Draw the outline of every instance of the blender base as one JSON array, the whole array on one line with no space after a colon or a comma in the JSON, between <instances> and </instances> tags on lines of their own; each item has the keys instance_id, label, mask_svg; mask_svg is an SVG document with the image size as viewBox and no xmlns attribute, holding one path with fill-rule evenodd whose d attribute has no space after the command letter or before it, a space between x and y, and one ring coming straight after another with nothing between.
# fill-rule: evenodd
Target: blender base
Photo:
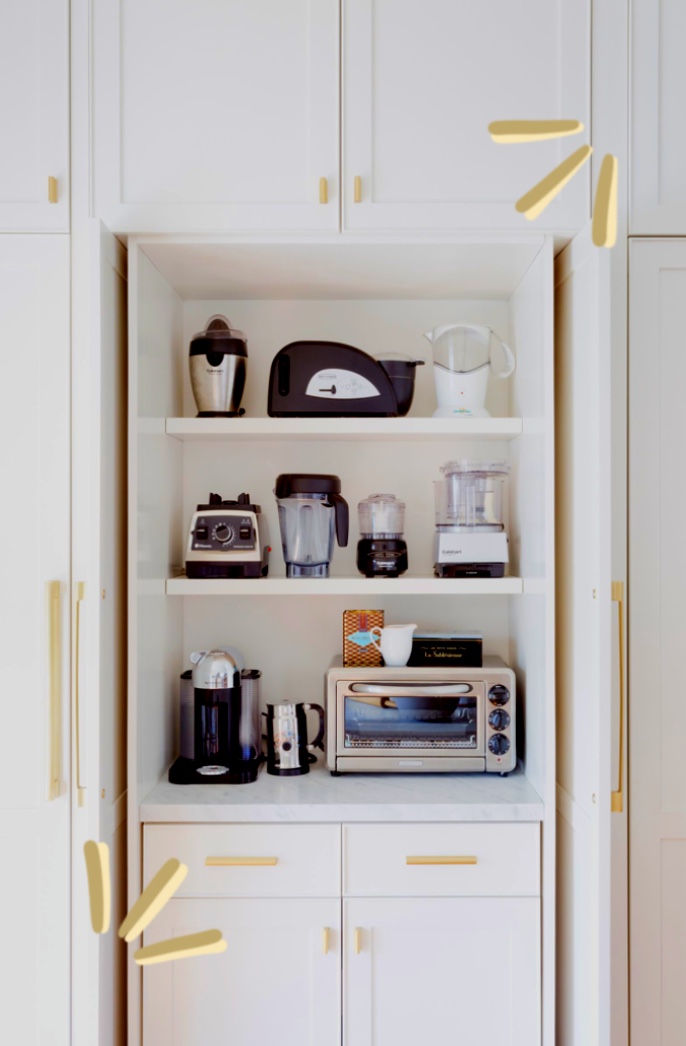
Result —
<instances>
[{"instance_id":1,"label":"blender base","mask_svg":"<svg viewBox=\"0 0 686 1046\"><path fill-rule=\"evenodd\" d=\"M407 543L401 539L364 538L358 542L356 563L358 571L366 577L397 577L404 573L408 570Z\"/></svg>"},{"instance_id":2,"label":"blender base","mask_svg":"<svg viewBox=\"0 0 686 1046\"><path fill-rule=\"evenodd\" d=\"M503 578L505 573L505 563L480 563L435 563L434 572L435 577L456 578Z\"/></svg>"},{"instance_id":3,"label":"blender base","mask_svg":"<svg viewBox=\"0 0 686 1046\"><path fill-rule=\"evenodd\" d=\"M286 577L312 577L329 578L329 563L305 565L286 563Z\"/></svg>"}]
</instances>

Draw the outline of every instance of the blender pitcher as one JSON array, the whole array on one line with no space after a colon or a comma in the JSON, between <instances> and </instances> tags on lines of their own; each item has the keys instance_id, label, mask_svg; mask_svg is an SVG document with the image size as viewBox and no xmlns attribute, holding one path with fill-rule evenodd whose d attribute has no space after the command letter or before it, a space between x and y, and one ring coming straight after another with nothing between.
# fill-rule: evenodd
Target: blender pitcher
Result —
<instances>
[{"instance_id":1,"label":"blender pitcher","mask_svg":"<svg viewBox=\"0 0 686 1046\"><path fill-rule=\"evenodd\" d=\"M288 577L328 577L335 537L341 547L346 547L348 539L348 504L341 495L341 482L339 477L332 475L302 474L281 474L277 478L275 487L283 552Z\"/></svg>"},{"instance_id":2,"label":"blender pitcher","mask_svg":"<svg viewBox=\"0 0 686 1046\"><path fill-rule=\"evenodd\" d=\"M509 348L489 326L456 324L437 327L424 335L433 345L434 374L438 408L434 413L434 417L470 416L477 417L490 417L485 405L489 373L500 379L504 379L513 373L515 366L514 356ZM500 349L505 361L504 369L497 370L494 364L494 353L495 349Z\"/></svg>"}]
</instances>

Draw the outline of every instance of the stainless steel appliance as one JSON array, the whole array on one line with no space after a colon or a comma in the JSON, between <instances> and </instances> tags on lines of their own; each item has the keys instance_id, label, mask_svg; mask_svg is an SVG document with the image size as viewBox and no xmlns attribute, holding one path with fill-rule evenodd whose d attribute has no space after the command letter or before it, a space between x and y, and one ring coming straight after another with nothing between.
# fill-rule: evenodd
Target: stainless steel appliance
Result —
<instances>
[{"instance_id":1,"label":"stainless steel appliance","mask_svg":"<svg viewBox=\"0 0 686 1046\"><path fill-rule=\"evenodd\" d=\"M516 768L516 682L514 673L500 658L486 657L482 668L343 668L337 663L326 674L327 735L326 764L333 774L345 772L490 772L505 775Z\"/></svg>"},{"instance_id":2,"label":"stainless steel appliance","mask_svg":"<svg viewBox=\"0 0 686 1046\"><path fill-rule=\"evenodd\" d=\"M247 340L243 332L232 328L228 319L221 315L213 315L204 330L194 335L190 343L189 360L191 382L199 417L231 417L244 412L239 409L245 385L247 365Z\"/></svg>"},{"instance_id":3,"label":"stainless steel appliance","mask_svg":"<svg viewBox=\"0 0 686 1046\"><path fill-rule=\"evenodd\" d=\"M283 552L288 577L328 577L334 548L334 536L341 547L347 546L349 520L347 503L341 494L341 482L338 476L314 474L281 474L277 478L275 487Z\"/></svg>"},{"instance_id":4,"label":"stainless steel appliance","mask_svg":"<svg viewBox=\"0 0 686 1046\"><path fill-rule=\"evenodd\" d=\"M299 341L288 344L278 352L271 365L268 399L268 414L275 417L302 416L328 417L365 416L403 416L408 413L413 399L416 367L425 363L402 353L386 352L378 360L356 347L342 343L325 341Z\"/></svg>"},{"instance_id":5,"label":"stainless steel appliance","mask_svg":"<svg viewBox=\"0 0 686 1046\"><path fill-rule=\"evenodd\" d=\"M294 776L308 773L310 764L316 762L316 756L312 753L315 748L323 749L323 740L325 729L325 710L318 704L286 702L288 703L267 705L267 770L269 774L281 776ZM307 743L307 718L305 714L309 711L317 711L319 718L319 730L313 742Z\"/></svg>"},{"instance_id":6,"label":"stainless steel appliance","mask_svg":"<svg viewBox=\"0 0 686 1046\"><path fill-rule=\"evenodd\" d=\"M268 574L268 559L270 548L266 520L262 515L260 505L252 503L249 494L241 493L236 501L223 501L220 495L211 493L207 504L198 505L190 524L186 555L186 573L189 578L238 578L259 577Z\"/></svg>"},{"instance_id":7,"label":"stainless steel appliance","mask_svg":"<svg viewBox=\"0 0 686 1046\"><path fill-rule=\"evenodd\" d=\"M509 559L507 534L504 527L502 490L505 479L509 472L509 464L505 462L472 461L464 460L447 462L441 469L444 479L434 483L436 519L434 558L434 574L439 577L503 577Z\"/></svg>"},{"instance_id":8,"label":"stainless steel appliance","mask_svg":"<svg viewBox=\"0 0 686 1046\"><path fill-rule=\"evenodd\" d=\"M260 694L260 671L241 668L242 659L237 651L211 650L191 654L190 660L194 666L190 681L186 672L181 678L180 699L181 754L169 770L169 782L180 784L199 783L248 783L256 779L261 757L261 737L259 710Z\"/></svg>"},{"instance_id":9,"label":"stainless steel appliance","mask_svg":"<svg viewBox=\"0 0 686 1046\"><path fill-rule=\"evenodd\" d=\"M397 577L407 571L408 567L407 545L403 538L404 531L405 503L390 494L377 494L360 501L358 505L359 526L361 535L357 548L357 569L367 577L383 576Z\"/></svg>"}]
</instances>

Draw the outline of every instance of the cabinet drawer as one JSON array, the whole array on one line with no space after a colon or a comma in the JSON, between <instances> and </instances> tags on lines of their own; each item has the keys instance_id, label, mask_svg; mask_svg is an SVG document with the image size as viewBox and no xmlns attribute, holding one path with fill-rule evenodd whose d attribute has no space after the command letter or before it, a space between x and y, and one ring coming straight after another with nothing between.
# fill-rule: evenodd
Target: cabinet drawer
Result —
<instances>
[{"instance_id":1,"label":"cabinet drawer","mask_svg":"<svg viewBox=\"0 0 686 1046\"><path fill-rule=\"evenodd\" d=\"M144 877L146 884L168 858L177 858L188 866L188 875L177 891L176 897L340 897L340 826L334 825L149 825L144 830Z\"/></svg>"},{"instance_id":2,"label":"cabinet drawer","mask_svg":"<svg viewBox=\"0 0 686 1046\"><path fill-rule=\"evenodd\" d=\"M540 890L539 824L472 824L386 825L370 824L344 826L344 895L352 896L537 896Z\"/></svg>"}]
</instances>

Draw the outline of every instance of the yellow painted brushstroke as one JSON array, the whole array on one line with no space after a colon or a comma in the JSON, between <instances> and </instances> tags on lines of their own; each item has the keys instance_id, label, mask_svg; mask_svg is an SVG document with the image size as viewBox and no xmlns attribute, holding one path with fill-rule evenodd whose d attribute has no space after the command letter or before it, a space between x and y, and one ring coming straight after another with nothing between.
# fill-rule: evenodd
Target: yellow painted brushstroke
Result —
<instances>
[{"instance_id":1,"label":"yellow painted brushstroke","mask_svg":"<svg viewBox=\"0 0 686 1046\"><path fill-rule=\"evenodd\" d=\"M488 130L493 140L498 143L521 143L560 138L580 133L584 128L584 124L577 120L554 119L552 120L507 120L495 121L488 125Z\"/></svg>"},{"instance_id":2,"label":"yellow painted brushstroke","mask_svg":"<svg viewBox=\"0 0 686 1046\"><path fill-rule=\"evenodd\" d=\"M190 957L220 953L226 951L227 945L219 930L214 929L164 940L137 950L134 955L135 962L140 965L150 965Z\"/></svg>"},{"instance_id":3,"label":"yellow painted brushstroke","mask_svg":"<svg viewBox=\"0 0 686 1046\"><path fill-rule=\"evenodd\" d=\"M567 158L517 201L515 205L517 211L524 214L528 220L535 220L542 212L588 159L592 152L592 146L584 145Z\"/></svg>"},{"instance_id":4,"label":"yellow painted brushstroke","mask_svg":"<svg viewBox=\"0 0 686 1046\"><path fill-rule=\"evenodd\" d=\"M136 938L150 923L173 895L185 878L189 869L177 859L171 858L163 865L143 891L124 919L119 929L119 936L129 942Z\"/></svg>"},{"instance_id":5,"label":"yellow painted brushstroke","mask_svg":"<svg viewBox=\"0 0 686 1046\"><path fill-rule=\"evenodd\" d=\"M103 934L108 931L111 919L111 882L109 860L109 848L105 843L88 840L84 845L84 852L88 882L91 922L94 933Z\"/></svg>"},{"instance_id":6,"label":"yellow painted brushstroke","mask_svg":"<svg viewBox=\"0 0 686 1046\"><path fill-rule=\"evenodd\" d=\"M592 242L598 247L605 247L610 248L615 245L617 234L617 208L618 162L617 157L607 153L603 158L597 183L593 209L592 228Z\"/></svg>"}]
</instances>

